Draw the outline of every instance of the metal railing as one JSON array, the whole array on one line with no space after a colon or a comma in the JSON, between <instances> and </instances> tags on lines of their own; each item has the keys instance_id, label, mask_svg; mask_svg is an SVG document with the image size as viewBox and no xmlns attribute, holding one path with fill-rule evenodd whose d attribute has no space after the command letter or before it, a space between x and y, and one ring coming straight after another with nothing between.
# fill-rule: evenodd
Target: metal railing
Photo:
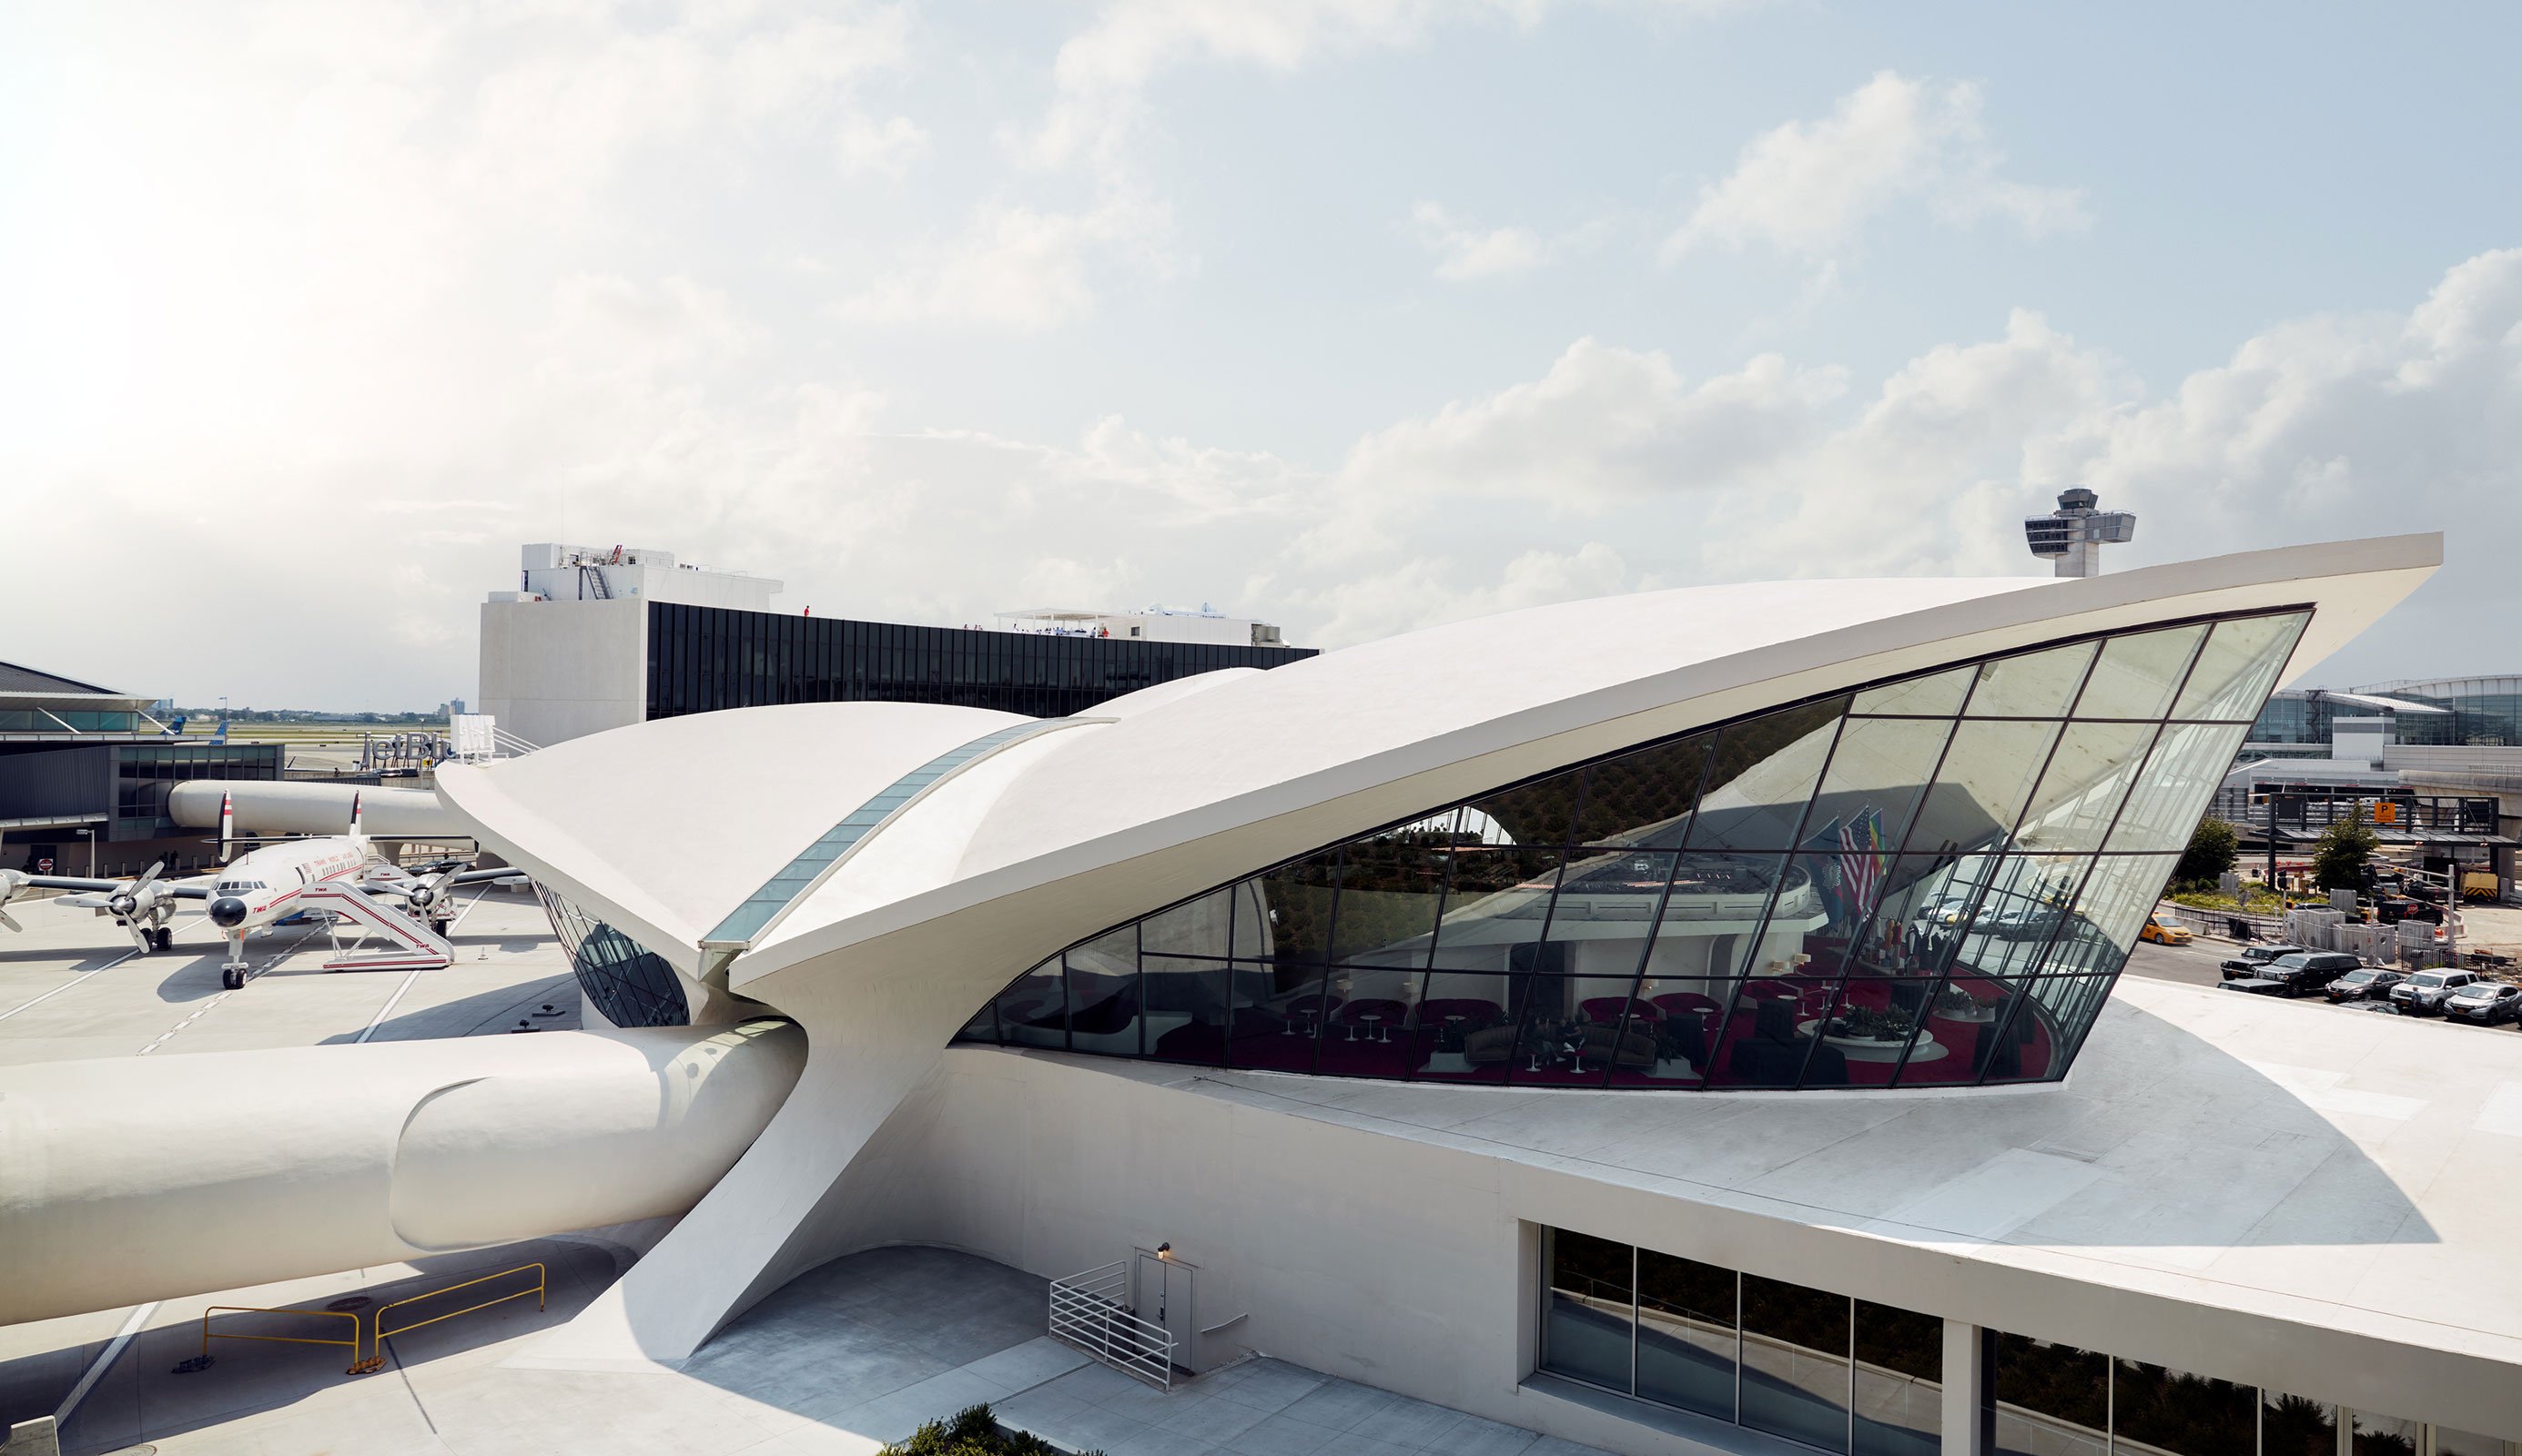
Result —
<instances>
[{"instance_id":1,"label":"metal railing","mask_svg":"<svg viewBox=\"0 0 2522 1456\"><path fill-rule=\"evenodd\" d=\"M381 1306L374 1313L371 1323L371 1354L373 1360L382 1361L382 1340L391 1336L404 1333L531 1294L537 1297L538 1312L546 1307L547 1270L543 1263L537 1262L492 1273ZM386 1316L393 1310L425 1302L454 1292L497 1281L530 1270L537 1276L534 1286L458 1309L392 1329L386 1328Z\"/></svg>"},{"instance_id":2,"label":"metal railing","mask_svg":"<svg viewBox=\"0 0 2522 1456\"><path fill-rule=\"evenodd\" d=\"M202 1316L203 1347L201 1355L176 1367L178 1374L192 1373L210 1366L210 1339L221 1339L341 1346L351 1350L353 1359L345 1374L363 1375L383 1368L382 1339L531 1294L537 1298L537 1311L547 1308L547 1267L539 1261L488 1274L381 1306L369 1317L363 1342L360 1315L356 1311L212 1305ZM348 1339L330 1339L212 1331L210 1317L221 1312L299 1316L348 1320L352 1328ZM390 1312L461 1291L531 1271L537 1276L532 1286L458 1309L389 1329L385 1321ZM368 1354L358 1354L364 1341Z\"/></svg>"},{"instance_id":3,"label":"metal railing","mask_svg":"<svg viewBox=\"0 0 2522 1456\"><path fill-rule=\"evenodd\" d=\"M350 1348L353 1362L346 1371L347 1375L364 1373L365 1362L357 1356L360 1345L359 1321L357 1313L341 1311L213 1305L206 1309L202 1317L203 1341L198 1366L188 1362L195 1370L210 1364L210 1340L219 1339L341 1346ZM349 1339L330 1339L211 1331L211 1316L220 1312L263 1314L347 1319L351 1325Z\"/></svg>"},{"instance_id":4,"label":"metal railing","mask_svg":"<svg viewBox=\"0 0 2522 1456\"><path fill-rule=\"evenodd\" d=\"M1052 1336L1110 1366L1169 1391L1176 1341L1164 1327L1140 1317L1124 1303L1129 1282L1127 1261L1116 1262L1050 1283L1049 1294L1049 1332Z\"/></svg>"}]
</instances>

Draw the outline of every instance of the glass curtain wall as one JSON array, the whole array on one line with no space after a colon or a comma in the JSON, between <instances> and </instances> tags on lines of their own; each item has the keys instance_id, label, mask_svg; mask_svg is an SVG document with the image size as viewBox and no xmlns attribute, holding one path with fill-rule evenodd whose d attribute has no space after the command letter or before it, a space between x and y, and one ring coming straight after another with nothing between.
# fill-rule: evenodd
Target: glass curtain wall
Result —
<instances>
[{"instance_id":1,"label":"glass curtain wall","mask_svg":"<svg viewBox=\"0 0 2522 1456\"><path fill-rule=\"evenodd\" d=\"M1853 1456L1932 1456L1940 1449L1943 1323L1941 1319L1554 1228L1545 1232L1547 1275L1539 1363L1543 1370L1623 1394Z\"/></svg>"},{"instance_id":2,"label":"glass curtain wall","mask_svg":"<svg viewBox=\"0 0 2522 1456\"><path fill-rule=\"evenodd\" d=\"M598 1011L617 1028L688 1025L691 1013L679 975L660 957L605 922L593 919L536 881L533 885L582 988Z\"/></svg>"},{"instance_id":3,"label":"glass curtain wall","mask_svg":"<svg viewBox=\"0 0 2522 1456\"><path fill-rule=\"evenodd\" d=\"M729 708L808 702L885 700L974 706L1040 717L1073 716L1130 691L1181 678L1232 667L1275 668L1316 655L1315 649L1059 636L799 616L652 601L649 611L646 717L656 719Z\"/></svg>"},{"instance_id":4,"label":"glass curtain wall","mask_svg":"<svg viewBox=\"0 0 2522 1456\"><path fill-rule=\"evenodd\" d=\"M1869 1088L2028 1082L2063 1077L2201 812L2296 642L2305 615L2278 613L2172 625L1964 663L1651 744L1518 783L1308 855L1101 935L1027 971L966 1028L965 1039L1212 1065L1379 1078L1585 1088Z\"/></svg>"}]
</instances>

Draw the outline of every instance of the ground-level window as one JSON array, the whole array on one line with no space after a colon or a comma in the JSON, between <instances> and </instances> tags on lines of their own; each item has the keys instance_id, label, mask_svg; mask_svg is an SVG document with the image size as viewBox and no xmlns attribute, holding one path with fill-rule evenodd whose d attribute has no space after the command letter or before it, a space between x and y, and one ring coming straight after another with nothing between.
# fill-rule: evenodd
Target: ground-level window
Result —
<instances>
[{"instance_id":1,"label":"ground-level window","mask_svg":"<svg viewBox=\"0 0 2522 1456\"><path fill-rule=\"evenodd\" d=\"M1540 1368L1616 1393L1780 1435L1823 1450L1864 1456L1930 1456L1940 1449L1942 1329L1941 1319L1569 1231L1545 1232L1548 1286L1542 1315Z\"/></svg>"},{"instance_id":2,"label":"ground-level window","mask_svg":"<svg viewBox=\"0 0 2522 1456\"><path fill-rule=\"evenodd\" d=\"M1993 1456L2101 1456L2132 1451L2177 1456L2219 1456L2253 1452L2265 1456L2522 1456L2522 1444L2428 1425L2418 1420L2360 1409L2010 1334L1990 1332L1987 1340L1989 1417L1994 1431Z\"/></svg>"}]
</instances>

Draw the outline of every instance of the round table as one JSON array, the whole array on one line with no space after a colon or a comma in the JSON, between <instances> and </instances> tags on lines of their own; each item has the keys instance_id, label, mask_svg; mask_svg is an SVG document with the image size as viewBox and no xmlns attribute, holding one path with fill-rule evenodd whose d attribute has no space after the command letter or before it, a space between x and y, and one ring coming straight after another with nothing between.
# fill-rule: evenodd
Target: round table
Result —
<instances>
[{"instance_id":1,"label":"round table","mask_svg":"<svg viewBox=\"0 0 2522 1456\"><path fill-rule=\"evenodd\" d=\"M1910 1044L1907 1038L1890 1041L1836 1035L1822 1036L1823 1041L1850 1060L1874 1062L1892 1062L1900 1059L1903 1052ZM1946 1056L1948 1049L1938 1043L1931 1031L1921 1029L1916 1033L1914 1050L1908 1055L1912 1062L1935 1061ZM1798 1034L1808 1036L1815 1035L1821 1023L1818 1018L1798 1022Z\"/></svg>"}]
</instances>

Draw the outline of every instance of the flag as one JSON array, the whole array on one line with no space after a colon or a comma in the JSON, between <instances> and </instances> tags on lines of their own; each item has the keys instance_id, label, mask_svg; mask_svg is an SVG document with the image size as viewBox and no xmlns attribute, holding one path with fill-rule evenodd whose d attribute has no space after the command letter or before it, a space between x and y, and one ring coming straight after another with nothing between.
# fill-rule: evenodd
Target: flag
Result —
<instances>
[{"instance_id":1,"label":"flag","mask_svg":"<svg viewBox=\"0 0 2522 1456\"><path fill-rule=\"evenodd\" d=\"M1835 819L1804 841L1798 851L1809 872L1813 886L1824 902L1824 910L1834 924L1845 921L1854 907L1849 903L1843 878L1844 833L1841 822Z\"/></svg>"},{"instance_id":2,"label":"flag","mask_svg":"<svg viewBox=\"0 0 2522 1456\"><path fill-rule=\"evenodd\" d=\"M1869 806L1840 826L1840 879L1853 908L1870 909L1883 880L1885 866L1882 823L1879 813Z\"/></svg>"}]
</instances>

